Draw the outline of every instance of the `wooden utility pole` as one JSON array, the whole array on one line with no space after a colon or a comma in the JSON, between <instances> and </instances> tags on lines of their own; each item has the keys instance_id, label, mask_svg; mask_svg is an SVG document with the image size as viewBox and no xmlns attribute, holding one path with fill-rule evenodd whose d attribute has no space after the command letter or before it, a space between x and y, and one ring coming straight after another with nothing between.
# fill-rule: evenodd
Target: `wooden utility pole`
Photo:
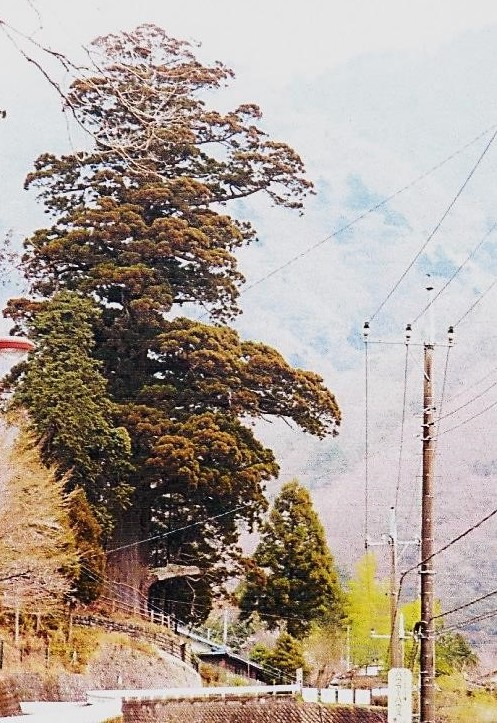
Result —
<instances>
[{"instance_id":1,"label":"wooden utility pole","mask_svg":"<svg viewBox=\"0 0 497 723\"><path fill-rule=\"evenodd\" d=\"M433 614L434 590L434 503L434 455L435 451L433 391L433 354L434 344L431 329L427 340L424 344L423 416L422 453L421 563L420 569L421 581L421 618L420 633L421 637L420 682L420 723L435 723L434 675L435 667L434 644L435 640ZM428 285L427 290L431 291L432 287Z\"/></svg>"},{"instance_id":2,"label":"wooden utility pole","mask_svg":"<svg viewBox=\"0 0 497 723\"><path fill-rule=\"evenodd\" d=\"M398 550L397 529L395 509L391 507L390 514L389 544L391 556L390 577L390 623L391 627L390 648L390 668L396 668L403 667L403 660L399 632L399 614L397 609L398 603Z\"/></svg>"}]
</instances>

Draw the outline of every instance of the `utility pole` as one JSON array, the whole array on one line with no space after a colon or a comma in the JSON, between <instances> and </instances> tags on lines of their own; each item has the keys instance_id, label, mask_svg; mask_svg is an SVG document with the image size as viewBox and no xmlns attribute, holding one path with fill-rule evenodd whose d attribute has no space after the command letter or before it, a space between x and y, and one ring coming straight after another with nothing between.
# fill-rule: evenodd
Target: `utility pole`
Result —
<instances>
[{"instance_id":1,"label":"utility pole","mask_svg":"<svg viewBox=\"0 0 497 723\"><path fill-rule=\"evenodd\" d=\"M389 588L390 610L390 634L386 636L376 634L376 630L371 632L371 636L376 638L381 637L386 637L390 639L390 668L399 668L403 667L403 644L400 632L401 620L401 615L398 610L399 594L398 561L398 551L399 545L405 545L414 544L419 546L419 539L413 540L398 540L397 530L396 513L395 508L391 506L389 520L389 531L388 535L383 535L383 542L371 542L366 539L366 548L373 546L388 545L390 549L390 583Z\"/></svg>"},{"instance_id":2,"label":"utility pole","mask_svg":"<svg viewBox=\"0 0 497 723\"><path fill-rule=\"evenodd\" d=\"M420 723L435 723L435 715L434 678L435 666L433 606L434 598L434 461L435 448L434 429L433 380L433 354L434 346L432 317L430 313L429 331L424 346L423 403L422 445L422 491L421 514L421 558L420 573L421 577L420 666ZM430 295L433 288L429 283L427 290Z\"/></svg>"},{"instance_id":3,"label":"utility pole","mask_svg":"<svg viewBox=\"0 0 497 723\"><path fill-rule=\"evenodd\" d=\"M346 637L345 656L346 672L350 671L352 666L351 661L351 626L347 624L346 631Z\"/></svg>"},{"instance_id":4,"label":"utility pole","mask_svg":"<svg viewBox=\"0 0 497 723\"><path fill-rule=\"evenodd\" d=\"M404 618L403 613L399 612L398 615L399 622L398 627L398 635L400 655L399 659L400 665L395 667L400 668L404 667L404 657L405 639L410 636L405 633ZM370 637L376 639L385 639L392 640L392 635L385 635L376 633L375 629L370 630ZM390 669L394 669L392 665Z\"/></svg>"},{"instance_id":5,"label":"utility pole","mask_svg":"<svg viewBox=\"0 0 497 723\"><path fill-rule=\"evenodd\" d=\"M423 401L424 405L423 420L422 522L421 527L421 625L420 629L421 641L421 652L420 723L434 723L434 625L433 618L434 582L433 578L434 574L433 554L434 550L433 509L433 462L434 448L433 435L432 366L433 346L430 342L424 344L424 388Z\"/></svg>"},{"instance_id":6,"label":"utility pole","mask_svg":"<svg viewBox=\"0 0 497 723\"><path fill-rule=\"evenodd\" d=\"M423 403L422 446L422 493L421 516L421 620L420 633L421 637L420 668L420 723L434 723L435 710L434 701L434 630L433 611L434 565L433 561L434 543L433 506L434 484L434 449L433 430L434 420L433 397L433 333L431 328L424 346ZM433 287L428 286L427 291L431 292Z\"/></svg>"},{"instance_id":7,"label":"utility pole","mask_svg":"<svg viewBox=\"0 0 497 723\"><path fill-rule=\"evenodd\" d=\"M391 632L390 647L390 668L396 668L403 667L403 663L399 633L399 615L397 610L398 602L398 578L397 529L395 509L391 507L390 514L389 542L391 557L390 586L390 628Z\"/></svg>"}]
</instances>

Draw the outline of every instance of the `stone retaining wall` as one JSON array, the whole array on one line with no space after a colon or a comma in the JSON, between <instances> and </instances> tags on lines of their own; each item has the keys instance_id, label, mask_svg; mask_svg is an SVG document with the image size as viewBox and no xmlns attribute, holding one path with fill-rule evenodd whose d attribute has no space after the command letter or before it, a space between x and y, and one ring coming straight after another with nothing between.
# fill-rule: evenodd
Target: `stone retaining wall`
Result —
<instances>
[{"instance_id":1,"label":"stone retaining wall","mask_svg":"<svg viewBox=\"0 0 497 723\"><path fill-rule=\"evenodd\" d=\"M385 709L347 706L329 706L312 703L304 703L291 698L283 698L272 697L255 699L230 697L223 700L205 700L200 699L182 700L146 700L137 701L129 700L123 702L123 723L387 723L387 714Z\"/></svg>"}]
</instances>

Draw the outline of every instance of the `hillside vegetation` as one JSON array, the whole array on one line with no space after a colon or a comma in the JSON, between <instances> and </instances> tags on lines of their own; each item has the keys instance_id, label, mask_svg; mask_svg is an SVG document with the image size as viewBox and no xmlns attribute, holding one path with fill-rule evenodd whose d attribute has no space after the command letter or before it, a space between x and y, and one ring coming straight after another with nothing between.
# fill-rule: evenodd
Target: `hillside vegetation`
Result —
<instances>
[{"instance_id":1,"label":"hillside vegetation","mask_svg":"<svg viewBox=\"0 0 497 723\"><path fill-rule=\"evenodd\" d=\"M15 646L12 641L4 645L4 659L2 671L21 700L68 700L86 700L86 690L108 688L188 687L200 685L200 676L169 656L161 654L160 650L144 640L138 640L121 633L110 633L99 630L74 627L71 641L67 642L64 629L50 630L49 641L47 645L47 630L42 637L33 631L23 630L22 646ZM11 630L3 628L1 632L3 639L11 640Z\"/></svg>"}]
</instances>

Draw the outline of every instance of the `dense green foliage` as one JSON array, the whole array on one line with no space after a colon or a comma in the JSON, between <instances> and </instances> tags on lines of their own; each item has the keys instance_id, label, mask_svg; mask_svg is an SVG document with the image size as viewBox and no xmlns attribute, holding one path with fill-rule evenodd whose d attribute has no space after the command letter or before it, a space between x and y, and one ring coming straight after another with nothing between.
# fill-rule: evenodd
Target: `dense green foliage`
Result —
<instances>
[{"instance_id":1,"label":"dense green foliage","mask_svg":"<svg viewBox=\"0 0 497 723\"><path fill-rule=\"evenodd\" d=\"M74 538L79 558L79 574L73 582L72 597L87 605L97 599L102 591L105 571L105 554L102 544L102 529L95 517L84 492L81 488L77 488L69 496L67 501L69 522Z\"/></svg>"},{"instance_id":2,"label":"dense green foliage","mask_svg":"<svg viewBox=\"0 0 497 723\"><path fill-rule=\"evenodd\" d=\"M306 667L303 651L302 643L293 637L287 632L283 631L278 637L275 646L271 652L270 658L268 662L275 668L287 674L294 681L296 672L300 668L305 669Z\"/></svg>"},{"instance_id":3,"label":"dense green foliage","mask_svg":"<svg viewBox=\"0 0 497 723\"><path fill-rule=\"evenodd\" d=\"M313 621L332 621L338 628L341 624L343 616L342 593L333 559L328 548L323 528L313 507L308 491L295 480L284 485L274 504L268 519L261 529L261 539L248 568L245 586L240 603L243 618L256 611L270 629L283 624L290 635L301 638L309 632Z\"/></svg>"},{"instance_id":4,"label":"dense green foliage","mask_svg":"<svg viewBox=\"0 0 497 723\"><path fill-rule=\"evenodd\" d=\"M278 637L273 647L269 647L261 643L256 644L250 652L250 658L270 671L274 669L275 681L284 683L295 682L296 672L300 667L306 672L306 662L304 656L302 642L295 638L285 631L282 631ZM277 678L278 674L283 674L283 680Z\"/></svg>"},{"instance_id":5,"label":"dense green foliage","mask_svg":"<svg viewBox=\"0 0 497 723\"><path fill-rule=\"evenodd\" d=\"M93 151L58 158L47 153L39 158L26 183L38 187L47 208L57 216L55 225L37 232L29 243L28 272L37 290L46 296L63 287L77 289L118 306L107 308L107 324L122 322L121 306L136 320L152 321L154 312L189 302L200 303L225 319L235 313L240 277L232 251L254 239L254 228L220 212L221 205L262 191L276 204L299 208L311 184L304 179L302 161L288 145L271 140L255 124L262 114L257 106L247 103L225 114L206 106L206 99L234 74L224 64L203 65L194 57L191 44L168 37L162 29L145 24L133 32L99 38L92 46L99 74L83 77L74 83L69 98L72 109L96 140Z\"/></svg>"},{"instance_id":6,"label":"dense green foliage","mask_svg":"<svg viewBox=\"0 0 497 723\"><path fill-rule=\"evenodd\" d=\"M110 522L113 510L122 505L129 493L125 480L129 470L130 441L127 430L113 423L112 406L107 396L107 383L101 372L102 364L91 356L95 344L92 327L98 317L98 311L91 301L67 292L62 292L55 295L51 301L38 304L35 312L26 320L30 337L34 340L37 349L16 387L14 403L28 409L40 446L42 457L46 464L56 464L60 477L66 477L66 488L82 487L102 521Z\"/></svg>"},{"instance_id":7,"label":"dense green foliage","mask_svg":"<svg viewBox=\"0 0 497 723\"><path fill-rule=\"evenodd\" d=\"M468 669L475 667L478 662L478 657L462 634L442 630L436 641L435 651L436 671L436 675L446 675L458 672L462 672Z\"/></svg>"},{"instance_id":8,"label":"dense green foliage","mask_svg":"<svg viewBox=\"0 0 497 723\"><path fill-rule=\"evenodd\" d=\"M97 39L91 51L99 57L94 67L73 84L69 99L75 113L94 138L93 150L60 157L48 154L39 157L26 185L37 189L54 222L25 241L24 272L41 303L23 299L10 301L8 312L18 328L36 336L37 348L16 396L28 409L47 458L70 474L71 486L80 485L107 528L114 527L112 570L138 598L146 577L136 578L138 565L197 564L202 574L181 581L177 596L165 586L162 597L167 608L181 617L207 616L213 587L222 582L238 553L239 523L254 524L266 508L263 484L279 472L273 454L256 439L247 419L271 415L289 418L307 432L321 436L335 432L341 418L335 399L317 375L290 367L275 350L258 343L242 341L232 329L174 317L179 307L197 305L221 323L236 315L238 288L243 279L236 267L235 251L255 238L253 226L223 213L225 204L255 193L267 194L273 203L297 209L312 185L304 179L302 160L286 144L270 140L256 124L261 114L255 105L244 105L224 114L206 105L210 95L233 75L223 64L201 65L188 43L169 38L161 29L146 24L131 32ZM151 545L132 546L148 536L154 538Z\"/></svg>"}]
</instances>

